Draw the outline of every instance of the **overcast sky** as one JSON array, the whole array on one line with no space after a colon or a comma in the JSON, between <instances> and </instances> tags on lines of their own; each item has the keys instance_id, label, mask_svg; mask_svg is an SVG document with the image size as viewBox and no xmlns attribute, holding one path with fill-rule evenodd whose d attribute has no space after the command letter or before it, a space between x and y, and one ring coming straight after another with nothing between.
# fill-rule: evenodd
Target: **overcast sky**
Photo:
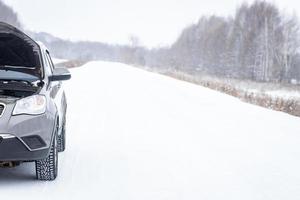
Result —
<instances>
[{"instance_id":1,"label":"overcast sky","mask_svg":"<svg viewBox=\"0 0 300 200\"><path fill-rule=\"evenodd\" d=\"M63 38L74 40L82 40L99 41L111 43L118 43L122 44L127 43L130 35L134 35L139 37L143 45L151 47L169 44L176 40L182 29L188 25L196 22L203 15L213 14L226 16L234 14L237 6L241 4L244 0L4 0L7 4L12 6L18 13L25 27L30 30L47 32ZM269 0L276 3L280 8L290 13L300 11L300 3L296 0ZM253 2L251 0L246 2ZM299 10L293 10L299 8Z\"/></svg>"}]
</instances>

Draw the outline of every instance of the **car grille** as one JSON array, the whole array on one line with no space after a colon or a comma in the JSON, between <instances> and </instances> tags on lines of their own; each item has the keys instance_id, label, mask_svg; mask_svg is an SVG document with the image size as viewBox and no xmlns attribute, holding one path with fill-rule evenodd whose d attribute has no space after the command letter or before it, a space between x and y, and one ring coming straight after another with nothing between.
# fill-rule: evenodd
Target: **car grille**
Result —
<instances>
[{"instance_id":1,"label":"car grille","mask_svg":"<svg viewBox=\"0 0 300 200\"><path fill-rule=\"evenodd\" d=\"M5 106L5 105L0 103L0 116L2 116Z\"/></svg>"}]
</instances>

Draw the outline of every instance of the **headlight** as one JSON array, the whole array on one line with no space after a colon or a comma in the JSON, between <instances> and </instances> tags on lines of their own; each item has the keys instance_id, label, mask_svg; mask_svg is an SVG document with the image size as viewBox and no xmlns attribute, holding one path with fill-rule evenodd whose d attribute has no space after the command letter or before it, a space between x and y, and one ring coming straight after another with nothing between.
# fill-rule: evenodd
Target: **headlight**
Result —
<instances>
[{"instance_id":1,"label":"headlight","mask_svg":"<svg viewBox=\"0 0 300 200\"><path fill-rule=\"evenodd\" d=\"M42 95L33 95L19 100L17 101L13 112L13 115L27 114L32 115L36 115L43 114L46 110L46 97Z\"/></svg>"}]
</instances>

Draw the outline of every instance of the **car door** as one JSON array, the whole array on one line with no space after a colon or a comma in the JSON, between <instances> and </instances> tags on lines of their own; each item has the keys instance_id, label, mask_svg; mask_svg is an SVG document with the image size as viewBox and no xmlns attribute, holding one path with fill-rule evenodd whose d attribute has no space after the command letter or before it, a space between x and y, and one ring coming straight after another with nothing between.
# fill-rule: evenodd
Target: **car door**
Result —
<instances>
[{"instance_id":1,"label":"car door","mask_svg":"<svg viewBox=\"0 0 300 200\"><path fill-rule=\"evenodd\" d=\"M62 128L64 118L65 110L65 103L63 86L61 81L52 81L54 82L50 82L50 94L54 101L57 109L59 121L59 130L63 129ZM49 51L46 50L45 53L46 60L47 64L50 68L50 72L52 75L53 71L54 67L55 67L52 61ZM60 133L62 131L59 131L59 135Z\"/></svg>"}]
</instances>

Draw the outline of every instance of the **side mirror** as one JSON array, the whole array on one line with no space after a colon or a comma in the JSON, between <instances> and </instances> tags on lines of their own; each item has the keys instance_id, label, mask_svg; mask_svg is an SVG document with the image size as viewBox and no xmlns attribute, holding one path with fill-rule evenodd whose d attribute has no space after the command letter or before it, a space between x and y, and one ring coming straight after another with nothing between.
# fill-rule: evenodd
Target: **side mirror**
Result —
<instances>
[{"instance_id":1,"label":"side mirror","mask_svg":"<svg viewBox=\"0 0 300 200\"><path fill-rule=\"evenodd\" d=\"M71 79L71 75L70 71L66 68L54 68L53 73L50 77L49 75L49 81L62 81Z\"/></svg>"}]
</instances>

